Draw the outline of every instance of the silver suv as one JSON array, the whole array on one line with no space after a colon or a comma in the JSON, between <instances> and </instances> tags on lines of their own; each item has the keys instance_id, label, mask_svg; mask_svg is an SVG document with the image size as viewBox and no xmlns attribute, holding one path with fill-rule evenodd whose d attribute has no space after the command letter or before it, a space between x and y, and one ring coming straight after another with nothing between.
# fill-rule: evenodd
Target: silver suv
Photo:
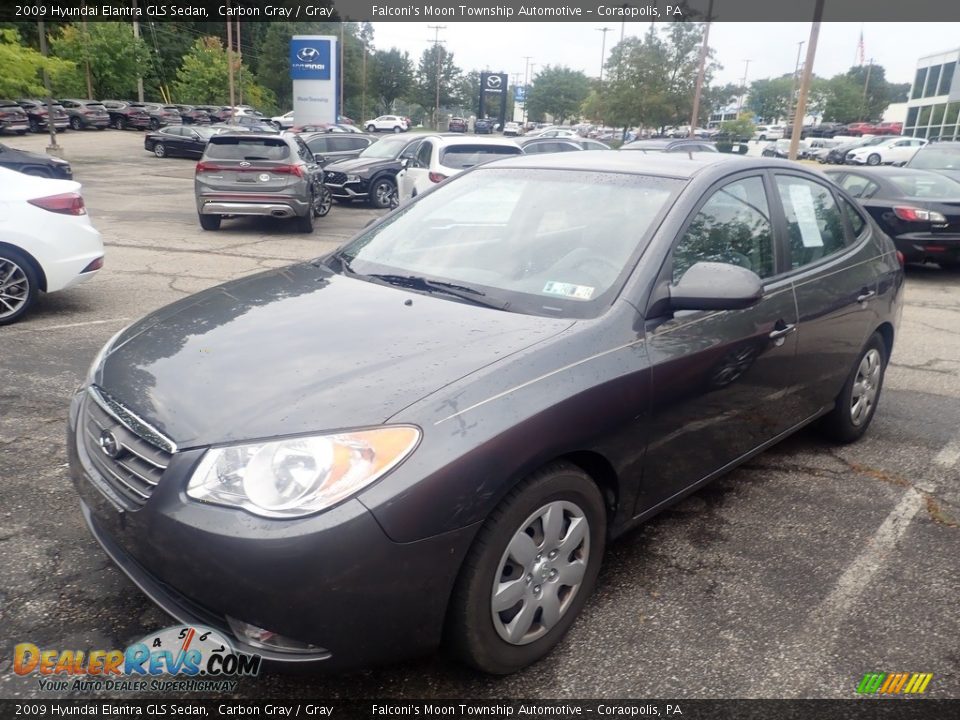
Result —
<instances>
[{"instance_id":1,"label":"silver suv","mask_svg":"<svg viewBox=\"0 0 960 720\"><path fill-rule=\"evenodd\" d=\"M249 215L296 219L298 231L308 233L313 231L315 218L324 216L329 212L332 202L329 192L323 185L323 172L307 145L296 134L270 135L243 132L215 135L210 140L195 172L195 194L200 223L204 230L218 230L223 217Z\"/></svg>"}]
</instances>

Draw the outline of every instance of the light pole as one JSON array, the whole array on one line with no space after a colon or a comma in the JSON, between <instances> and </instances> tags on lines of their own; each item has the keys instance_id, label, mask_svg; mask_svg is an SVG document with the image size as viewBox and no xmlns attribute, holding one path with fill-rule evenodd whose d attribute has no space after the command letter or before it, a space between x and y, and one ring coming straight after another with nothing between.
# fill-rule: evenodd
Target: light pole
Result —
<instances>
[{"instance_id":1,"label":"light pole","mask_svg":"<svg viewBox=\"0 0 960 720\"><path fill-rule=\"evenodd\" d=\"M435 33L434 43L435 49L436 93L436 99L434 115L434 128L439 130L440 85L441 73L440 42L444 42L439 40L439 32L446 29L447 26L432 25L428 25L428 29L433 29Z\"/></svg>"},{"instance_id":2,"label":"light pole","mask_svg":"<svg viewBox=\"0 0 960 720\"><path fill-rule=\"evenodd\" d=\"M42 73L46 96L47 116L48 120L47 124L50 140L50 144L46 149L49 154L56 155L60 155L62 148L57 144L56 129L53 121L54 115L52 95L48 71L44 65ZM48 55L47 40L45 30L45 22L41 20L38 23L38 31L41 54L45 59Z\"/></svg>"},{"instance_id":3,"label":"light pole","mask_svg":"<svg viewBox=\"0 0 960 720\"><path fill-rule=\"evenodd\" d=\"M789 159L796 160L798 151L803 117L805 113L810 83L823 10L824 0L816 0L814 15L807 47L806 61L804 65L796 111L792 128L789 155Z\"/></svg>"},{"instance_id":4,"label":"light pole","mask_svg":"<svg viewBox=\"0 0 960 720\"><path fill-rule=\"evenodd\" d=\"M607 33L613 30L613 28L605 27L601 28L596 28L597 31L602 33L602 41L601 56L599 80L600 85L602 85L603 79L603 71L605 59L605 41Z\"/></svg>"},{"instance_id":5,"label":"light pole","mask_svg":"<svg viewBox=\"0 0 960 720\"><path fill-rule=\"evenodd\" d=\"M699 69L695 89L689 134L691 138L695 137L698 120L700 103L705 75L705 69L709 46L709 34L712 18L713 0L710 0L706 17L703 41L700 54L699 63Z\"/></svg>"},{"instance_id":6,"label":"light pole","mask_svg":"<svg viewBox=\"0 0 960 720\"><path fill-rule=\"evenodd\" d=\"M806 41L798 41L798 49L795 67L795 71L793 75L792 86L788 107L787 120L792 126L793 120L794 105L796 97L798 80L800 73L800 61L802 48Z\"/></svg>"},{"instance_id":7,"label":"light pole","mask_svg":"<svg viewBox=\"0 0 960 720\"><path fill-rule=\"evenodd\" d=\"M530 61L533 59L532 56L524 56L525 61L524 84L524 96L522 116L521 121L524 127L525 127L527 120L527 102L529 90L530 68Z\"/></svg>"}]
</instances>

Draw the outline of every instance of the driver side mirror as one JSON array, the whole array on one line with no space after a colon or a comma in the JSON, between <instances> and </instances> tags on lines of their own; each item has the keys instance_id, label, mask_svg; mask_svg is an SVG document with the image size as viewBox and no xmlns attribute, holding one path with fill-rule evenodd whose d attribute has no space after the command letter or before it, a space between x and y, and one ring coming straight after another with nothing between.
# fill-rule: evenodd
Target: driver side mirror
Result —
<instances>
[{"instance_id":1,"label":"driver side mirror","mask_svg":"<svg viewBox=\"0 0 960 720\"><path fill-rule=\"evenodd\" d=\"M322 154L314 153L313 156L315 162L322 165L327 162L326 158Z\"/></svg>"},{"instance_id":2,"label":"driver side mirror","mask_svg":"<svg viewBox=\"0 0 960 720\"><path fill-rule=\"evenodd\" d=\"M407 170L410 165L410 158L408 157L402 157L404 158L400 158L400 165L402 170Z\"/></svg>"},{"instance_id":3,"label":"driver side mirror","mask_svg":"<svg viewBox=\"0 0 960 720\"><path fill-rule=\"evenodd\" d=\"M697 262L686 271L676 284L669 287L669 305L672 310L734 310L748 308L760 301L764 294L763 283L760 277L749 269L724 263L708 262Z\"/></svg>"}]
</instances>

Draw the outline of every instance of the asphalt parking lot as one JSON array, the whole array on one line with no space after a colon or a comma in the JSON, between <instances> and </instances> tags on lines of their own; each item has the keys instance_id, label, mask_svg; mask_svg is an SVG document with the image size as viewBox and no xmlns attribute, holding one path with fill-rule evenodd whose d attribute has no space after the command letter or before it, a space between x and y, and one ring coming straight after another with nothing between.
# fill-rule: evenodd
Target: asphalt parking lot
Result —
<instances>
[{"instance_id":1,"label":"asphalt parking lot","mask_svg":"<svg viewBox=\"0 0 960 720\"><path fill-rule=\"evenodd\" d=\"M813 431L803 432L693 496L610 546L596 594L559 649L545 661L517 675L500 679L478 676L439 657L342 675L269 672L241 684L234 697L423 698L734 698L850 698L865 672L932 672L929 697L960 697L960 571L960 276L930 266L909 268L905 313L878 412L867 438L849 447L829 447ZM94 221L106 240L106 267L94 280L70 291L41 298L33 313L17 325L0 328L0 655L0 697L42 697L35 678L19 678L12 671L12 646L20 641L58 649L116 649L173 623L109 562L84 526L66 468L64 432L68 401L98 349L116 331L142 314L221 281L322 254L364 226L378 211L336 205L311 236L297 234L286 222L227 220L220 232L203 232L198 226L192 191L193 161L156 158L143 151L140 132L69 132L61 139ZM9 146L43 151L47 136L2 137Z\"/></svg>"}]
</instances>

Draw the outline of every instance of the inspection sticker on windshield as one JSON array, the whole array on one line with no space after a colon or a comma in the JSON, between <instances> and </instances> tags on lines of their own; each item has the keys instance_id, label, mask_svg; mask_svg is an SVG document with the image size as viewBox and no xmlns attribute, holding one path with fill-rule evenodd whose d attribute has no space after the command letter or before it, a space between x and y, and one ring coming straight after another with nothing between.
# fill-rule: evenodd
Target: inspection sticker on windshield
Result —
<instances>
[{"instance_id":1,"label":"inspection sticker on windshield","mask_svg":"<svg viewBox=\"0 0 960 720\"><path fill-rule=\"evenodd\" d=\"M591 286L583 286L574 284L549 281L545 284L542 292L557 295L583 300L589 300L593 295L595 288Z\"/></svg>"}]
</instances>

